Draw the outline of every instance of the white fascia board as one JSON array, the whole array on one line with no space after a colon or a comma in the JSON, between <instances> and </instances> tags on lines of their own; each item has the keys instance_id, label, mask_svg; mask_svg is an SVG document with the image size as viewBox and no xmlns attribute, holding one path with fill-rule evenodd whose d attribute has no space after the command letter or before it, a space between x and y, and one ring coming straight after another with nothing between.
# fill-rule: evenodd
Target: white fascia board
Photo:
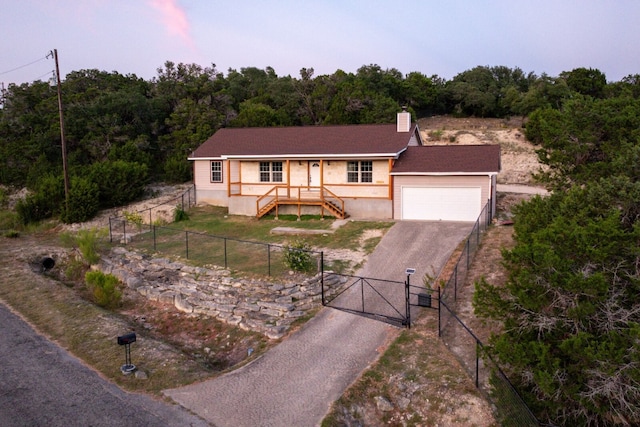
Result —
<instances>
[{"instance_id":1,"label":"white fascia board","mask_svg":"<svg viewBox=\"0 0 640 427\"><path fill-rule=\"evenodd\" d=\"M323 159L343 159L352 158L356 159L369 158L395 158L400 153L364 153L360 154L315 154L293 155L289 155L285 154L281 155L263 155L259 156L251 155L223 155L221 159L253 160L270 159L289 159L293 160L306 159L314 160Z\"/></svg>"},{"instance_id":2,"label":"white fascia board","mask_svg":"<svg viewBox=\"0 0 640 427\"><path fill-rule=\"evenodd\" d=\"M225 160L225 158L223 157L189 157L186 159L190 161L207 160Z\"/></svg>"},{"instance_id":3,"label":"white fascia board","mask_svg":"<svg viewBox=\"0 0 640 427\"><path fill-rule=\"evenodd\" d=\"M497 175L497 172L459 172L452 171L450 172L391 172L390 175L397 176L448 176L452 175L463 176L490 176Z\"/></svg>"}]
</instances>

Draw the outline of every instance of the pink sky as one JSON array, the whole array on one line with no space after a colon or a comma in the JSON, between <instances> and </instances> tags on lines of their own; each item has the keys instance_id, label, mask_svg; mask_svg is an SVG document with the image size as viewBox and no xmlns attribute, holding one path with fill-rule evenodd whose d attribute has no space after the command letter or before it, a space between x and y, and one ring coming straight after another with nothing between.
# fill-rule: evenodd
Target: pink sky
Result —
<instances>
[{"instance_id":1,"label":"pink sky","mask_svg":"<svg viewBox=\"0 0 640 427\"><path fill-rule=\"evenodd\" d=\"M187 46L193 49L195 48L195 44L190 32L190 25L186 13L182 7L178 4L177 0L150 0L149 4L160 13L160 17L163 24L166 28L170 35L177 35L184 41Z\"/></svg>"}]
</instances>

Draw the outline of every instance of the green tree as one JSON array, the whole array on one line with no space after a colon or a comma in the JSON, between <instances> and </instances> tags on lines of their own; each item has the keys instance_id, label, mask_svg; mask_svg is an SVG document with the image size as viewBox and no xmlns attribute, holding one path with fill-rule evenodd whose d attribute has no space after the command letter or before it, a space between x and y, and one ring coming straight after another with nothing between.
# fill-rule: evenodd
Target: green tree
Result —
<instances>
[{"instance_id":1,"label":"green tree","mask_svg":"<svg viewBox=\"0 0 640 427\"><path fill-rule=\"evenodd\" d=\"M640 334L640 302L637 298L640 287L638 268L640 229L637 225L640 184L625 178L613 178L579 186L522 204L515 211L515 247L503 253L509 276L505 287L494 286L483 280L477 283L474 304L477 314L498 320L504 325L503 332L491 338L491 353L498 359L539 419L557 425L581 425L588 426L633 425L640 423Z\"/></svg>"},{"instance_id":2,"label":"green tree","mask_svg":"<svg viewBox=\"0 0 640 427\"><path fill-rule=\"evenodd\" d=\"M561 110L548 108L532 113L526 127L526 136L530 140L543 146L538 152L539 160L550 167L548 171L539 176L549 184L551 188L564 189L574 184L582 184L598 178L610 176L617 172L612 170L613 166L620 168L620 173L625 173L626 166L637 170L630 160L634 158L635 148L640 142L640 100L627 97L604 99L578 97L565 102Z\"/></svg>"},{"instance_id":3,"label":"green tree","mask_svg":"<svg viewBox=\"0 0 640 427\"><path fill-rule=\"evenodd\" d=\"M565 79L567 84L570 89L578 93L596 98L602 98L605 92L605 88L607 84L606 77L604 73L597 69L580 67L568 72L561 73L560 77Z\"/></svg>"}]
</instances>

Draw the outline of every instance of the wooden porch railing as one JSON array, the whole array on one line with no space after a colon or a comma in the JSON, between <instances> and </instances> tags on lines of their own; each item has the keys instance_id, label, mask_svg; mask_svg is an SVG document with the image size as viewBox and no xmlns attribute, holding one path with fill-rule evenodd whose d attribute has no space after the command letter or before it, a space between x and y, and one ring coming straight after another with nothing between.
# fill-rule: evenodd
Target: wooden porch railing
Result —
<instances>
[{"instance_id":1,"label":"wooden porch railing","mask_svg":"<svg viewBox=\"0 0 640 427\"><path fill-rule=\"evenodd\" d=\"M319 206L321 210L321 214L323 217L326 211L337 218L342 219L346 218L346 213L344 209L344 200L324 187L294 186L280 185L272 188L266 193L258 198L256 202L256 216L260 218L275 209L277 218L278 214L278 208L282 205L297 205L298 209L298 217L301 217L301 206Z\"/></svg>"}]
</instances>

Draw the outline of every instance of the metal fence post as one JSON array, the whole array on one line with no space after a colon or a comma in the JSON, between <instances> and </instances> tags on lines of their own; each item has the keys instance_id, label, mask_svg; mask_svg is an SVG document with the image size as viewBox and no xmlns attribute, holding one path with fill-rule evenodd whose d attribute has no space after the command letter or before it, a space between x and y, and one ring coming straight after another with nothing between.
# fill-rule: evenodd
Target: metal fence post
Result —
<instances>
[{"instance_id":1,"label":"metal fence post","mask_svg":"<svg viewBox=\"0 0 640 427\"><path fill-rule=\"evenodd\" d=\"M225 270L228 266L227 249L227 238L225 238L223 239L224 245L224 262Z\"/></svg>"},{"instance_id":2,"label":"metal fence post","mask_svg":"<svg viewBox=\"0 0 640 427\"><path fill-rule=\"evenodd\" d=\"M441 324L441 289L439 285L438 288L438 337L441 337L442 333Z\"/></svg>"},{"instance_id":3,"label":"metal fence post","mask_svg":"<svg viewBox=\"0 0 640 427\"><path fill-rule=\"evenodd\" d=\"M270 249L271 245L269 244L267 244L267 251L268 269L268 276L271 276L271 264Z\"/></svg>"},{"instance_id":4,"label":"metal fence post","mask_svg":"<svg viewBox=\"0 0 640 427\"><path fill-rule=\"evenodd\" d=\"M480 342L477 338L476 341L476 357L475 378L475 382L476 388L479 388L479 363L480 357L479 352L480 346Z\"/></svg>"},{"instance_id":5,"label":"metal fence post","mask_svg":"<svg viewBox=\"0 0 640 427\"><path fill-rule=\"evenodd\" d=\"M149 221L150 231L152 227L152 210L150 207L149 212Z\"/></svg>"},{"instance_id":6,"label":"metal fence post","mask_svg":"<svg viewBox=\"0 0 640 427\"><path fill-rule=\"evenodd\" d=\"M110 243L114 242L113 241L112 236L112 228L111 217L109 217L109 231Z\"/></svg>"},{"instance_id":7,"label":"metal fence post","mask_svg":"<svg viewBox=\"0 0 640 427\"><path fill-rule=\"evenodd\" d=\"M321 293L322 305L324 306L326 305L324 287L324 267L323 252L324 251L320 252L320 275Z\"/></svg>"},{"instance_id":8,"label":"metal fence post","mask_svg":"<svg viewBox=\"0 0 640 427\"><path fill-rule=\"evenodd\" d=\"M458 275L458 263L456 263L454 270L454 301L457 301L457 293Z\"/></svg>"},{"instance_id":9,"label":"metal fence post","mask_svg":"<svg viewBox=\"0 0 640 427\"><path fill-rule=\"evenodd\" d=\"M405 319L408 330L411 326L410 303L410 275L407 275L407 279L405 283Z\"/></svg>"}]
</instances>

